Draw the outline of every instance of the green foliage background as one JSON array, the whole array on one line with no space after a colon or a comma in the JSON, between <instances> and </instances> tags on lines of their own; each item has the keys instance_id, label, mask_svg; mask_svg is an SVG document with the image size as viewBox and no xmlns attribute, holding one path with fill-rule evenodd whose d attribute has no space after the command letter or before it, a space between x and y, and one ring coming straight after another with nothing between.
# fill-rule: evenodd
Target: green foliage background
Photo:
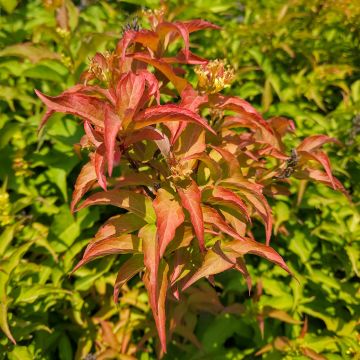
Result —
<instances>
[{"instance_id":1,"label":"green foliage background","mask_svg":"<svg viewBox=\"0 0 360 360\"><path fill-rule=\"evenodd\" d=\"M231 272L216 277L215 291L204 283L196 285L197 291L188 295L186 328L176 330L166 359L252 359L256 358L271 359L360 359L359 332L359 258L360 220L359 209L360 183L360 2L356 0L241 0L173 0L168 2L170 16L182 19L202 18L223 26L220 32L200 32L192 36L193 51L205 57L226 59L236 69L237 77L230 91L235 95L245 98L262 111L266 117L278 115L293 118L300 136L322 133L339 138L344 145L329 147L334 172L348 190L353 202L324 186L298 182L293 185L293 196L280 198L274 203L275 231L272 242L287 262L300 283L266 262L250 259L250 268L255 286L250 298L240 274ZM89 59L95 52L113 48L124 24L144 7L155 9L159 6L158 0L98 1L66 1L67 19L56 16L56 5L62 1L16 0L0 0L0 179L2 183L0 197L0 359L91 359L96 352L98 359L156 359L156 338L145 291L141 282L135 281L125 288L119 307L112 302L113 267L117 268L122 259L105 258L79 270L74 276L68 277L81 252L100 224L114 210L85 209L73 216L69 209L69 197L82 162L74 153L73 144L79 141L82 131L70 117L57 115L59 121L50 121L45 131L38 138L37 129L44 110L34 93L34 88L54 95L77 82ZM70 33L61 29L58 21L68 21ZM15 337L18 345L14 345L3 333ZM196 339L184 335L193 331ZM263 318L264 334L259 329ZM212 306L208 301L211 294L214 300Z\"/></svg>"}]
</instances>

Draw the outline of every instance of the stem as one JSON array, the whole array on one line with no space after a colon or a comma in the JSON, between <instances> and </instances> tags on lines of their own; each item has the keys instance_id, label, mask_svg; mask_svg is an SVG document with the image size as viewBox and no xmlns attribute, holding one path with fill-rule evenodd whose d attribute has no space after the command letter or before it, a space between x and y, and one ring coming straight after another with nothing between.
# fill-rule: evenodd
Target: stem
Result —
<instances>
[{"instance_id":1,"label":"stem","mask_svg":"<svg viewBox=\"0 0 360 360\"><path fill-rule=\"evenodd\" d=\"M136 171L138 174L139 172L139 167L135 160L134 161L126 151L123 155L129 161L130 167ZM146 185L140 185L149 197L153 200L157 197L156 196Z\"/></svg>"}]
</instances>

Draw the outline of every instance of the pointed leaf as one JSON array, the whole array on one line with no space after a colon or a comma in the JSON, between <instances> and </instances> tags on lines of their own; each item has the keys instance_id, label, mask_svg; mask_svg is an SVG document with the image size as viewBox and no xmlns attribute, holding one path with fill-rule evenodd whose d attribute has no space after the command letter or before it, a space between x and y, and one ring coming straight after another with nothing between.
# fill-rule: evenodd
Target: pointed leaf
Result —
<instances>
[{"instance_id":1,"label":"pointed leaf","mask_svg":"<svg viewBox=\"0 0 360 360\"><path fill-rule=\"evenodd\" d=\"M184 222L185 217L181 206L178 201L174 199L173 195L164 189L159 189L156 198L153 202L154 207L157 219L157 229L159 240L159 245L160 257L162 257L165 251L167 246L174 238L176 229Z\"/></svg>"},{"instance_id":2,"label":"pointed leaf","mask_svg":"<svg viewBox=\"0 0 360 360\"><path fill-rule=\"evenodd\" d=\"M301 150L303 151L298 151L298 155L301 157L301 161L306 160L314 160L323 166L324 169L329 178L331 183L334 190L336 190L336 186L334 178L332 174L330 161L328 157L324 152L320 151L319 150L310 152Z\"/></svg>"},{"instance_id":3,"label":"pointed leaf","mask_svg":"<svg viewBox=\"0 0 360 360\"><path fill-rule=\"evenodd\" d=\"M252 183L244 179L235 178L231 179L226 179L220 182L221 184L227 187L235 186L234 187L240 189L239 195L247 200L253 207L255 211L259 214L265 225L266 235L266 243L269 244L271 236L272 230L272 225L273 221L270 207L265 197L262 193L262 186L258 184Z\"/></svg>"},{"instance_id":4,"label":"pointed leaf","mask_svg":"<svg viewBox=\"0 0 360 360\"><path fill-rule=\"evenodd\" d=\"M137 111L141 100L145 90L145 78L143 74L137 75L132 72L128 72L126 75L121 78L117 86L116 91L118 99L116 106L117 113L121 119L122 126L126 129L132 120Z\"/></svg>"},{"instance_id":5,"label":"pointed leaf","mask_svg":"<svg viewBox=\"0 0 360 360\"><path fill-rule=\"evenodd\" d=\"M173 151L177 157L181 159L182 162L188 162L192 155L196 154L200 154L204 153L206 148L205 139L205 131L200 127L194 124L189 124L186 128L182 135L178 140L174 147Z\"/></svg>"},{"instance_id":6,"label":"pointed leaf","mask_svg":"<svg viewBox=\"0 0 360 360\"><path fill-rule=\"evenodd\" d=\"M189 33L195 32L200 30L209 29L214 29L218 30L222 28L221 27L217 25L211 23L207 21L200 19L193 19L195 20L191 20L182 22L183 25L187 28Z\"/></svg>"},{"instance_id":7,"label":"pointed leaf","mask_svg":"<svg viewBox=\"0 0 360 360\"><path fill-rule=\"evenodd\" d=\"M189 213L192 224L194 228L195 233L197 237L201 251L205 251L204 232L204 224L203 215L201 207L201 191L193 180L191 180L191 183L185 187L176 187L181 200L182 205Z\"/></svg>"},{"instance_id":8,"label":"pointed leaf","mask_svg":"<svg viewBox=\"0 0 360 360\"><path fill-rule=\"evenodd\" d=\"M196 92L190 84L181 92L181 101L180 105L185 108L197 113L200 106L208 101L207 95L200 95L197 91ZM187 122L183 121L177 122L170 122L165 125L169 128L171 134L170 142L174 144L187 126Z\"/></svg>"},{"instance_id":9,"label":"pointed leaf","mask_svg":"<svg viewBox=\"0 0 360 360\"><path fill-rule=\"evenodd\" d=\"M205 223L216 227L221 231L234 238L240 240L240 241L245 239L241 236L229 225L226 222L216 210L210 207L206 206L202 206L202 209Z\"/></svg>"},{"instance_id":10,"label":"pointed leaf","mask_svg":"<svg viewBox=\"0 0 360 360\"><path fill-rule=\"evenodd\" d=\"M337 139L329 137L325 135L314 135L308 137L304 139L300 145L297 148L298 151L309 151L309 152L317 149L326 143L332 142L334 143L341 144Z\"/></svg>"},{"instance_id":11,"label":"pointed leaf","mask_svg":"<svg viewBox=\"0 0 360 360\"><path fill-rule=\"evenodd\" d=\"M185 46L185 51L184 51L186 59L189 57L189 34L188 27L186 27L183 23L179 22L162 22L157 26L156 31L159 35L163 42L165 39L165 37L171 37L169 38L173 37L171 36L173 32L177 32L183 39Z\"/></svg>"},{"instance_id":12,"label":"pointed leaf","mask_svg":"<svg viewBox=\"0 0 360 360\"><path fill-rule=\"evenodd\" d=\"M157 49L159 40L159 36L153 31L144 29L140 29L139 31L130 30L126 31L123 37L119 42L117 46L117 53L121 55L122 62L124 60L126 55L126 51L129 46L133 43L139 43L146 47L149 47L154 53Z\"/></svg>"},{"instance_id":13,"label":"pointed leaf","mask_svg":"<svg viewBox=\"0 0 360 360\"><path fill-rule=\"evenodd\" d=\"M141 129L135 132L130 134L125 138L124 145L126 147L137 142L147 140L161 140L165 137L164 136L160 131L153 127L149 126Z\"/></svg>"},{"instance_id":14,"label":"pointed leaf","mask_svg":"<svg viewBox=\"0 0 360 360\"><path fill-rule=\"evenodd\" d=\"M115 145L118 132L121 127L121 121L118 115L117 115L110 109L110 105L106 104L105 107L104 131L104 139L108 169L109 176L111 177L114 164L115 150Z\"/></svg>"},{"instance_id":15,"label":"pointed leaf","mask_svg":"<svg viewBox=\"0 0 360 360\"><path fill-rule=\"evenodd\" d=\"M168 287L168 275L169 267L167 263L163 260L160 265L158 275L158 282L159 286L158 295L158 302L157 306L158 316L158 324L157 326L163 352L166 353L167 349L166 348L166 299Z\"/></svg>"},{"instance_id":16,"label":"pointed leaf","mask_svg":"<svg viewBox=\"0 0 360 360\"><path fill-rule=\"evenodd\" d=\"M178 105L170 104L172 105L163 105L155 106L148 108L136 116L134 125L134 129L140 129L146 126L161 123L176 121L183 121L192 122L201 125L202 127L215 134L214 130L210 127L204 119L194 112L190 110L184 108Z\"/></svg>"},{"instance_id":17,"label":"pointed leaf","mask_svg":"<svg viewBox=\"0 0 360 360\"><path fill-rule=\"evenodd\" d=\"M212 197L216 200L218 200L228 206L244 214L250 223L251 222L246 205L245 204L238 195L233 192L229 189L219 186L215 186L212 193Z\"/></svg>"},{"instance_id":18,"label":"pointed leaf","mask_svg":"<svg viewBox=\"0 0 360 360\"><path fill-rule=\"evenodd\" d=\"M77 178L74 189L72 197L71 206L71 211L74 212L75 207L82 197L95 183L97 178L95 170L94 165L90 160L88 163L83 166Z\"/></svg>"},{"instance_id":19,"label":"pointed leaf","mask_svg":"<svg viewBox=\"0 0 360 360\"><path fill-rule=\"evenodd\" d=\"M75 267L72 271L72 273L87 263L102 256L116 254L137 252L141 251L141 246L139 238L134 235L130 234L125 234L118 237L112 237L93 242L88 245L85 251L82 259Z\"/></svg>"},{"instance_id":20,"label":"pointed leaf","mask_svg":"<svg viewBox=\"0 0 360 360\"><path fill-rule=\"evenodd\" d=\"M107 189L106 177L104 173L105 171L105 145L101 144L96 150L93 158L95 170L99 185L105 190Z\"/></svg>"},{"instance_id":21,"label":"pointed leaf","mask_svg":"<svg viewBox=\"0 0 360 360\"><path fill-rule=\"evenodd\" d=\"M141 228L138 235L142 239L143 243L144 263L148 273L149 279L148 288L150 303L154 313L154 318L157 313L157 299L158 277L158 270L160 258L159 255L159 250L156 226L152 224L148 224Z\"/></svg>"},{"instance_id":22,"label":"pointed leaf","mask_svg":"<svg viewBox=\"0 0 360 360\"><path fill-rule=\"evenodd\" d=\"M156 59L152 58L147 54L146 53L142 54L138 53L138 54L133 55L133 58L140 61L144 62L153 66L162 73L166 76L166 78L170 80L175 87L178 92L181 93L185 87L189 84L184 78L177 76L173 69L170 65L163 61Z\"/></svg>"},{"instance_id":23,"label":"pointed leaf","mask_svg":"<svg viewBox=\"0 0 360 360\"><path fill-rule=\"evenodd\" d=\"M214 104L217 108L224 110L230 110L240 114L241 115L247 117L252 117L258 121L261 125L271 133L273 133L271 126L264 120L260 114L251 104L244 100L237 97L227 96L217 94L209 96L209 101Z\"/></svg>"},{"instance_id":24,"label":"pointed leaf","mask_svg":"<svg viewBox=\"0 0 360 360\"><path fill-rule=\"evenodd\" d=\"M104 106L106 102L96 97L88 95L75 91L78 87L73 90L66 91L62 94L53 97L42 94L39 90L34 90L38 96L48 108L48 111L54 111L74 115L91 122L95 125L103 128L104 126L105 111ZM48 112L45 116L47 121L48 118ZM42 126L44 125L45 121L42 121Z\"/></svg>"},{"instance_id":25,"label":"pointed leaf","mask_svg":"<svg viewBox=\"0 0 360 360\"><path fill-rule=\"evenodd\" d=\"M147 223L143 219L136 215L131 213L124 213L126 214L117 215L112 217L105 222L100 228L97 232L94 238L95 241L103 239L110 237L116 237L121 235L125 233L130 233L136 231L142 227Z\"/></svg>"},{"instance_id":26,"label":"pointed leaf","mask_svg":"<svg viewBox=\"0 0 360 360\"><path fill-rule=\"evenodd\" d=\"M207 251L205 255L204 259L201 265L192 276L188 279L184 285L182 290L184 291L194 283L200 279L206 277L220 273L235 267L233 261L216 251L216 248L220 249L218 243L214 248Z\"/></svg>"},{"instance_id":27,"label":"pointed leaf","mask_svg":"<svg viewBox=\"0 0 360 360\"><path fill-rule=\"evenodd\" d=\"M10 330L8 323L8 313L7 304L1 302L0 305L0 327L1 329L4 333L11 341L14 344L16 344L16 341L13 336Z\"/></svg>"},{"instance_id":28,"label":"pointed leaf","mask_svg":"<svg viewBox=\"0 0 360 360\"><path fill-rule=\"evenodd\" d=\"M117 303L118 301L119 293L123 285L125 284L134 276L144 268L144 258L143 254L134 254L132 257L122 264L119 270L114 286L114 295L113 293L114 302Z\"/></svg>"},{"instance_id":29,"label":"pointed leaf","mask_svg":"<svg viewBox=\"0 0 360 360\"><path fill-rule=\"evenodd\" d=\"M152 204L151 200L145 196L131 191L125 190L116 189L105 192L99 192L94 194L90 196L78 207L77 211L91 205L113 205L118 207L123 208L137 215L142 218L149 223L155 223L156 217Z\"/></svg>"},{"instance_id":30,"label":"pointed leaf","mask_svg":"<svg viewBox=\"0 0 360 360\"><path fill-rule=\"evenodd\" d=\"M224 252L229 251L233 251L237 253L242 256L246 254L254 254L264 258L274 263L274 264L278 265L290 274L292 273L281 256L271 247L255 241L247 238L246 241L240 241L236 240L223 244L222 248Z\"/></svg>"}]
</instances>

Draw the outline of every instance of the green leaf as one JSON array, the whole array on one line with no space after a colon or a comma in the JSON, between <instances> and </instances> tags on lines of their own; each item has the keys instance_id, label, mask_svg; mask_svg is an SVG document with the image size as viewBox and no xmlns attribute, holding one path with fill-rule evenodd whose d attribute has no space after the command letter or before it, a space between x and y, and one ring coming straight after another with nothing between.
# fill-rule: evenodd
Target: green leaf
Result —
<instances>
[{"instance_id":1,"label":"green leaf","mask_svg":"<svg viewBox=\"0 0 360 360\"><path fill-rule=\"evenodd\" d=\"M11 14L15 9L18 4L18 0L0 0L0 8L2 8L8 13ZM0 16L2 16L1 14L0 12ZM1 9L0 10L1 13Z\"/></svg>"},{"instance_id":2,"label":"green leaf","mask_svg":"<svg viewBox=\"0 0 360 360\"><path fill-rule=\"evenodd\" d=\"M34 358L32 353L30 352L29 347L25 346L16 346L8 355L8 359L11 360L33 360Z\"/></svg>"},{"instance_id":3,"label":"green leaf","mask_svg":"<svg viewBox=\"0 0 360 360\"><path fill-rule=\"evenodd\" d=\"M59 355L60 360L72 360L74 359L73 354L73 352L71 344L69 337L65 334L63 334L60 338L58 347Z\"/></svg>"}]
</instances>

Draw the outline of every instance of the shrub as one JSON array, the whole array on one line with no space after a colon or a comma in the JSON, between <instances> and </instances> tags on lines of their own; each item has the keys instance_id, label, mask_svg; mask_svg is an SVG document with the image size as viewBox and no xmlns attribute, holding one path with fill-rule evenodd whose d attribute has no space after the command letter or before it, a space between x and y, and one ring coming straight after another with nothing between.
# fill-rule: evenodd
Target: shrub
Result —
<instances>
[{"instance_id":1,"label":"shrub","mask_svg":"<svg viewBox=\"0 0 360 360\"><path fill-rule=\"evenodd\" d=\"M273 222L271 208L267 199L288 194L291 178L316 181L345 192L340 182L332 175L327 155L320 149L323 144L337 141L325 135L313 135L300 142L295 148L287 149L283 138L294 134L295 128L292 121L282 117L274 117L266 120L247 102L237 97L221 95L220 91L231 84L234 73L222 60L208 61L192 53L189 48L189 33L217 26L202 20L168 22L164 18L164 12L161 10L147 13L151 29L141 29L136 22L125 27L123 36L112 53L96 53L88 69L82 76L82 83L70 88L57 96L47 96L37 90L37 94L48 108L41 126L57 111L81 118L85 133L80 143L80 154L88 157L88 161L82 168L76 181L71 206L73 210L80 210L92 205L112 205L126 210L106 221L89 244L74 271L94 259L111 254L132 254L120 267L114 286L114 298L116 302L122 286L138 273L142 274L161 344L162 352L166 352L166 299L182 300L182 292L204 276L213 283L213 275L235 268L244 276L250 292L251 280L244 257L247 253L258 255L291 272L282 258L270 245ZM187 68L178 65L196 65L195 71L198 81L195 88L185 77ZM254 220L264 223L263 241L255 240L253 234ZM92 192L79 206L78 203L87 192ZM177 45L179 38L185 46L179 50Z\"/></svg>"}]
</instances>

